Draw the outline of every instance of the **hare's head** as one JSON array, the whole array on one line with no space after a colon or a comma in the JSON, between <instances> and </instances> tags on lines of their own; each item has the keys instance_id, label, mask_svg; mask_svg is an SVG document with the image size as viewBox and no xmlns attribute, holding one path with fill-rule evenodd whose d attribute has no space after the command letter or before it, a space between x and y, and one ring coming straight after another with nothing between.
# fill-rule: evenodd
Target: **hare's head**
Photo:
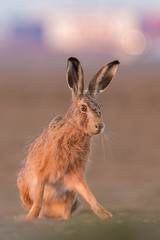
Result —
<instances>
[{"instance_id":1,"label":"hare's head","mask_svg":"<svg viewBox=\"0 0 160 240\"><path fill-rule=\"evenodd\" d=\"M104 91L114 76L119 66L119 61L114 61L109 63L103 66L94 76L89 83L88 89L84 91L84 79L82 67L79 61L75 58L72 57L68 59L67 70L67 79L69 87L72 91L73 95L73 104L68 114L69 118L76 127L83 130L86 134L92 135L97 134L103 132L105 126L102 119L102 108L100 104L96 101L96 97L98 93Z\"/></svg>"}]
</instances>

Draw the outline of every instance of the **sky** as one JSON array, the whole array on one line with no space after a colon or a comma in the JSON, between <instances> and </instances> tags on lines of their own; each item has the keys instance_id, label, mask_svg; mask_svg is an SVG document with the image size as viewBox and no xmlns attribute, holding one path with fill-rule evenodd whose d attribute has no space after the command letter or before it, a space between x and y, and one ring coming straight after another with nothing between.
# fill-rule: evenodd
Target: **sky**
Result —
<instances>
[{"instance_id":1,"label":"sky","mask_svg":"<svg viewBox=\"0 0 160 240\"><path fill-rule=\"evenodd\" d=\"M93 8L100 9L108 8L112 8L113 10L119 8L130 8L137 11L144 12L151 9L155 10L156 9L160 9L160 0L148 0L150 1L144 0L66 0L13 0L3 0L5 1L1 1L0 8L0 27L2 28L16 18L30 17L31 18L38 18L40 14L41 16L45 13L51 10L56 10L56 8L65 10L74 8L78 9L85 10Z\"/></svg>"},{"instance_id":2,"label":"sky","mask_svg":"<svg viewBox=\"0 0 160 240\"><path fill-rule=\"evenodd\" d=\"M142 11L147 9L160 7L160 1L158 0L146 1L148 0L95 0L67 0L69 1L63 0L59 0L55 1L51 0L6 0L1 2L0 7L0 15L8 17L11 13L12 14L20 12L35 11L35 12L42 11L51 7L61 7L65 8L70 7L81 8L90 7L88 8L95 7L99 8L108 7L113 7L117 8L124 7L128 7L135 8Z\"/></svg>"},{"instance_id":3,"label":"sky","mask_svg":"<svg viewBox=\"0 0 160 240\"><path fill-rule=\"evenodd\" d=\"M117 34L120 32L126 32L126 24L130 24L128 28L136 28L139 17L143 16L143 13L152 13L152 17L157 12L159 17L160 7L160 0L88 0L3 0L0 5L0 40L5 43L5 37L12 26L15 23L27 20L26 22L36 20L41 21L45 30L43 33L45 37L44 38L48 45L52 45L57 43L56 48L60 47L60 50L69 45L71 45L71 39L66 37L71 35L73 39L73 43L77 43L77 39L81 39L80 37L82 32L87 28L87 34L92 37L96 36L92 39L83 40L84 42L96 40L98 43L103 41L107 42L109 38L108 33L110 29L110 35L115 39L118 35L114 35L113 28ZM127 43L122 41L122 45L126 46L129 41L128 47L133 51L133 43L132 38L136 44L137 39L147 42L151 46L149 37L141 32L127 32L127 36L131 36ZM88 29L84 20L91 16L95 20L94 16L95 12L97 16L96 20L93 25L91 20L88 24ZM104 26L110 18L111 24L111 29L109 25ZM154 40L157 40L152 44L159 44L159 38ZM95 36L95 28L99 34ZM127 39L126 35L120 40ZM103 16L104 21L100 21ZM54 24L56 18L56 27ZM96 28L95 24L99 24ZM99 31L103 29L103 33ZM147 43L142 44L148 46ZM65 46L64 42L68 45ZM65 19L66 15L68 19ZM77 31L79 28L79 34ZM106 29L106 35L104 34ZM104 36L107 36L105 40ZM133 35L136 39L134 40ZM81 22L81 17L83 17ZM79 23L79 25L74 25ZM134 22L134 25L131 23ZM80 12L76 11L80 10ZM156 51L157 47L155 47Z\"/></svg>"}]
</instances>

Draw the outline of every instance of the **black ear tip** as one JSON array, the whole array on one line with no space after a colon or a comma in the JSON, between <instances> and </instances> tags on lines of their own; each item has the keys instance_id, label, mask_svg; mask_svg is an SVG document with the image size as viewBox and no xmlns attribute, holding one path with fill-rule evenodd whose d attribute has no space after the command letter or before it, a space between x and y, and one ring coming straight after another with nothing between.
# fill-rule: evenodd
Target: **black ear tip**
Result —
<instances>
[{"instance_id":1,"label":"black ear tip","mask_svg":"<svg viewBox=\"0 0 160 240\"><path fill-rule=\"evenodd\" d=\"M116 60L112 63L117 64L119 65L121 63L117 60Z\"/></svg>"},{"instance_id":2,"label":"black ear tip","mask_svg":"<svg viewBox=\"0 0 160 240\"><path fill-rule=\"evenodd\" d=\"M121 63L117 60L115 60L109 63L108 64L109 67L112 67L116 65L119 65Z\"/></svg>"},{"instance_id":3,"label":"black ear tip","mask_svg":"<svg viewBox=\"0 0 160 240\"><path fill-rule=\"evenodd\" d=\"M79 60L78 59L74 57L70 57L68 60L68 62L78 62L79 64Z\"/></svg>"}]
</instances>

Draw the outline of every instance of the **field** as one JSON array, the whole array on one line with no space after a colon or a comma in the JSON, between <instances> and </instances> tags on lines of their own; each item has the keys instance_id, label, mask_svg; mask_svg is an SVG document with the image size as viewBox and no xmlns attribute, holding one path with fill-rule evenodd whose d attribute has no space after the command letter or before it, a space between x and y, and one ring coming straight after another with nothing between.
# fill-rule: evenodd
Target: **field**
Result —
<instances>
[{"instance_id":1,"label":"field","mask_svg":"<svg viewBox=\"0 0 160 240\"><path fill-rule=\"evenodd\" d=\"M113 220L101 221L91 212L87 203L82 198L80 208L70 221L58 221L38 220L32 223L14 221L14 217L27 214L20 202L18 190L16 184L17 174L25 158L28 146L34 139L57 114L64 115L71 102L71 94L65 80L65 63L59 67L43 66L31 67L32 63L28 67L13 65L0 67L0 107L1 111L0 120L0 192L0 239L54 239L118 239L149 239L156 240L160 239L160 121L160 96L159 65L153 64L125 66L121 66L115 78L106 91L97 98L103 105L103 116L106 127L104 135L94 137L90 165L87 176L87 182L99 202L114 215ZM94 69L85 67L86 79L90 79L100 65L98 63Z\"/></svg>"}]
</instances>

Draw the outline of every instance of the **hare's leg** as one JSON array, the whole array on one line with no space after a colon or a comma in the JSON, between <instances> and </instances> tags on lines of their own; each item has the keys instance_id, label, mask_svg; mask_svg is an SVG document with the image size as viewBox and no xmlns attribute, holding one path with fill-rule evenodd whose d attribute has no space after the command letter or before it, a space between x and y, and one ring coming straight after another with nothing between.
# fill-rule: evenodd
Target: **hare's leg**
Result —
<instances>
[{"instance_id":1,"label":"hare's leg","mask_svg":"<svg viewBox=\"0 0 160 240\"><path fill-rule=\"evenodd\" d=\"M27 216L27 219L32 219L37 218L40 212L42 203L44 189L45 181L40 178L39 177L36 185L35 194L34 201L32 207L29 212Z\"/></svg>"},{"instance_id":2,"label":"hare's leg","mask_svg":"<svg viewBox=\"0 0 160 240\"><path fill-rule=\"evenodd\" d=\"M64 219L68 219L77 208L79 207L80 203L79 198L77 193L70 193L70 196L68 196L68 201L66 201L65 206L66 204L65 209Z\"/></svg>"},{"instance_id":3,"label":"hare's leg","mask_svg":"<svg viewBox=\"0 0 160 240\"><path fill-rule=\"evenodd\" d=\"M65 200L64 200L60 198L55 200L56 199L51 200L51 199L46 200L46 199L43 200L42 209L41 207L40 217L41 217L45 216L46 218L59 219L59 218L68 219L72 213L74 211L75 211L78 206L77 201L77 197L74 192L67 192L66 195ZM63 197L64 199L64 194Z\"/></svg>"},{"instance_id":4,"label":"hare's leg","mask_svg":"<svg viewBox=\"0 0 160 240\"><path fill-rule=\"evenodd\" d=\"M62 218L67 219L69 216L69 212L67 207L66 206L65 202L56 202L49 200L51 201L44 201L43 199L43 202L41 210L39 216L39 218L42 218L43 216L50 219L60 219Z\"/></svg>"},{"instance_id":5,"label":"hare's leg","mask_svg":"<svg viewBox=\"0 0 160 240\"><path fill-rule=\"evenodd\" d=\"M30 198L29 195L28 191L24 188L25 189L21 188L23 189L20 189L20 197L22 202L25 207L29 210L31 209L33 203Z\"/></svg>"},{"instance_id":6,"label":"hare's leg","mask_svg":"<svg viewBox=\"0 0 160 240\"><path fill-rule=\"evenodd\" d=\"M19 173L17 181L17 183L20 193L20 197L22 202L25 207L29 210L31 209L33 203L29 196L29 190L28 186L26 182L25 176L24 175L22 171L21 173Z\"/></svg>"},{"instance_id":7,"label":"hare's leg","mask_svg":"<svg viewBox=\"0 0 160 240\"><path fill-rule=\"evenodd\" d=\"M72 213L76 210L78 210L76 209L80 206L80 202L78 194L76 195L78 196L76 196L71 208L70 214L72 215Z\"/></svg>"},{"instance_id":8,"label":"hare's leg","mask_svg":"<svg viewBox=\"0 0 160 240\"><path fill-rule=\"evenodd\" d=\"M107 218L111 218L112 216L112 214L107 211L98 203L93 195L86 184L84 179L81 179L81 181L77 182L74 187L74 190L78 192L90 205L93 210L96 214L97 215L101 218L103 219Z\"/></svg>"}]
</instances>

